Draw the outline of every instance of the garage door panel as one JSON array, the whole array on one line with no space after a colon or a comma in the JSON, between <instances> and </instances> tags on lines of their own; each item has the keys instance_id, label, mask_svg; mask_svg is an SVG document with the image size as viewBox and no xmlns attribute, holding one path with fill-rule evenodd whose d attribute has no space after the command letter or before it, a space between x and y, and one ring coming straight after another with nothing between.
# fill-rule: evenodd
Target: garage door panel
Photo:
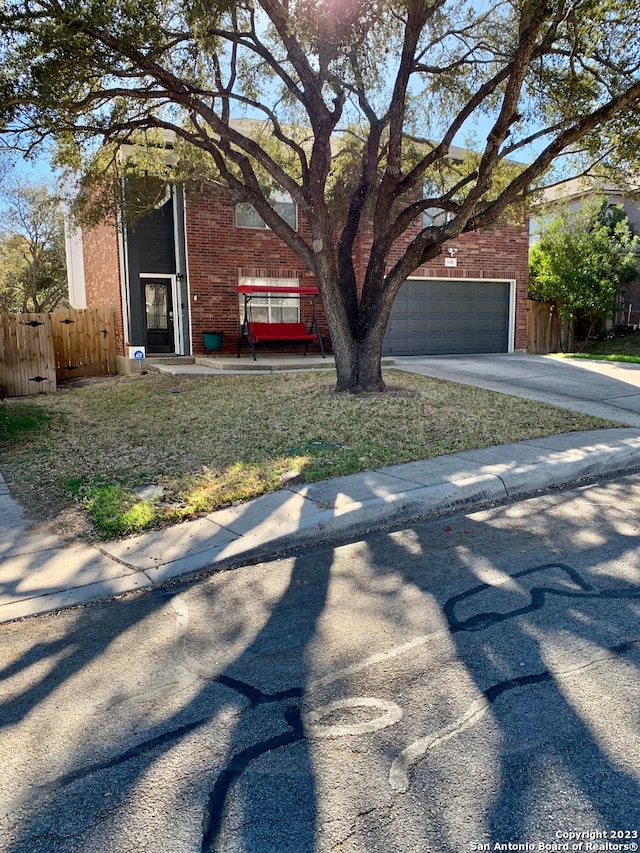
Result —
<instances>
[{"instance_id":1,"label":"garage door panel","mask_svg":"<svg viewBox=\"0 0 640 853\"><path fill-rule=\"evenodd\" d=\"M440 280L408 280L401 289L393 307L383 345L383 354L388 355L507 352L508 348L510 286L508 282L477 280L454 281Z\"/></svg>"}]
</instances>

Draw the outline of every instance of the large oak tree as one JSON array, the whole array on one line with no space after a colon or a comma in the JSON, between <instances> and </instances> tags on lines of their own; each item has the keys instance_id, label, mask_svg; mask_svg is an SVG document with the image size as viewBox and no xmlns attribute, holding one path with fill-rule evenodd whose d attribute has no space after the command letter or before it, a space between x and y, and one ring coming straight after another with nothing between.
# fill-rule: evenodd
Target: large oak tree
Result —
<instances>
[{"instance_id":1,"label":"large oak tree","mask_svg":"<svg viewBox=\"0 0 640 853\"><path fill-rule=\"evenodd\" d=\"M533 185L559 157L573 151L602 162L610 147L625 152L636 152L640 90L640 41L633 36L640 10L640 0L390 0L217 0L4 0L0 6L0 121L6 132L22 132L37 141L51 135L117 143L147 129L170 130L209 163L211 177L228 187L236 200L248 202L316 276L332 338L339 391L381 390L380 351L390 309L401 284L416 268L438 255L444 241L496 222L513 205L525 201ZM271 201L284 192L291 196L310 224L310 240L290 228ZM357 280L352 249L367 219L374 223L371 248L361 281ZM437 207L450 215L429 221L398 256L393 246L422 213ZM455 163L447 156L453 141L467 138L476 155ZM247 133L233 119L243 114L263 118L263 134ZM525 169L504 168L515 160L530 163Z\"/></svg>"}]
</instances>

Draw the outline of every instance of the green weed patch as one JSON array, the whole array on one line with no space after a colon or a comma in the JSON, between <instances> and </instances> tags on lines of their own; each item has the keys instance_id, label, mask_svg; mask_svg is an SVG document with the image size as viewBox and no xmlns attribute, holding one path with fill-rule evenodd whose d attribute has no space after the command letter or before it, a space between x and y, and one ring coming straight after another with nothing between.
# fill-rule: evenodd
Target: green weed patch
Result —
<instances>
[{"instance_id":1,"label":"green weed patch","mask_svg":"<svg viewBox=\"0 0 640 853\"><path fill-rule=\"evenodd\" d=\"M619 353L593 353L583 352L581 353L576 353L558 354L559 357L566 358L573 358L612 362L631 363L640 364L640 355L631 355Z\"/></svg>"},{"instance_id":2,"label":"green weed patch","mask_svg":"<svg viewBox=\"0 0 640 853\"><path fill-rule=\"evenodd\" d=\"M69 491L75 496L91 519L100 539L107 540L133 534L157 525L161 515L158 508L151 501L138 499L132 492L115 483L101 482L86 484L79 478L74 478L68 482Z\"/></svg>"},{"instance_id":3,"label":"green weed patch","mask_svg":"<svg viewBox=\"0 0 640 853\"><path fill-rule=\"evenodd\" d=\"M13 401L0 404L0 443L6 443L10 444L19 443L27 434L44 431L51 419L51 414L41 407L35 404L18 401Z\"/></svg>"}]
</instances>

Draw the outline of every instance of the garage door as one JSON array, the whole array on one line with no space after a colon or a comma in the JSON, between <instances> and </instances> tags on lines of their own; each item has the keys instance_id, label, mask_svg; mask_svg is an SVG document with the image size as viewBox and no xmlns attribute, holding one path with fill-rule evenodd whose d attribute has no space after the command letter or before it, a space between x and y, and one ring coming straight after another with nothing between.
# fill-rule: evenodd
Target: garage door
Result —
<instances>
[{"instance_id":1,"label":"garage door","mask_svg":"<svg viewBox=\"0 0 640 853\"><path fill-rule=\"evenodd\" d=\"M407 280L401 288L393 306L383 345L383 355L403 355L508 352L509 302L510 286L508 282L477 280L454 281L448 280Z\"/></svg>"}]
</instances>

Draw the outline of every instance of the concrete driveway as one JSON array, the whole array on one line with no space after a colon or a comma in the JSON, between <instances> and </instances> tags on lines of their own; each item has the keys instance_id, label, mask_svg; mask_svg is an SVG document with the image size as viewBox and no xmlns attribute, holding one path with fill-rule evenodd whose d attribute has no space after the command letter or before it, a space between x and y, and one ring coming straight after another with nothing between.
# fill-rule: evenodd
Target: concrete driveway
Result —
<instances>
[{"instance_id":1,"label":"concrete driveway","mask_svg":"<svg viewBox=\"0 0 640 853\"><path fill-rule=\"evenodd\" d=\"M394 357L394 367L410 372L469 385L529 399L549 403L578 412L590 414L640 428L640 365L579 359L565 359L548 356L517 354L492 354L465 356L416 356Z\"/></svg>"}]
</instances>

